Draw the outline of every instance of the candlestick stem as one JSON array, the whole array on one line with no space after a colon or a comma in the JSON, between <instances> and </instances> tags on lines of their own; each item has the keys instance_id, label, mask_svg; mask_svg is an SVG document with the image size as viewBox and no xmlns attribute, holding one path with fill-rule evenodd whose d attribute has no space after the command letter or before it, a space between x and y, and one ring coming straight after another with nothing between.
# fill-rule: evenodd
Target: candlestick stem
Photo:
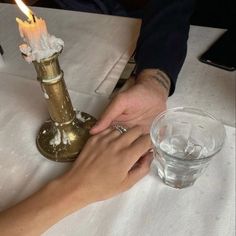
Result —
<instances>
[{"instance_id":1,"label":"candlestick stem","mask_svg":"<svg viewBox=\"0 0 236 236\"><path fill-rule=\"evenodd\" d=\"M77 118L77 113L74 111L69 94L66 87L63 76L63 72L60 68L58 58L59 52L50 57L39 61L33 61L38 76L38 80L41 84L41 86L51 119L45 122L40 129L36 141L39 151L46 157L51 160L64 162L68 161L72 161L76 158L89 137L89 130L94 124L96 120L90 115L79 111L79 117Z\"/></svg>"}]
</instances>

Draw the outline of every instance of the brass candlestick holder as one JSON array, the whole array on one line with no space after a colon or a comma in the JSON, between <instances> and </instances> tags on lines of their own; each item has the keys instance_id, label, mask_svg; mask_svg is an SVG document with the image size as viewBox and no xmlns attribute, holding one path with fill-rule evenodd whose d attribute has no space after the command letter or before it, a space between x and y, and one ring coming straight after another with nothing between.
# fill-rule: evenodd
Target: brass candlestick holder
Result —
<instances>
[{"instance_id":1,"label":"brass candlestick holder","mask_svg":"<svg viewBox=\"0 0 236 236\"><path fill-rule=\"evenodd\" d=\"M40 60L40 62L34 61L33 63L37 73L37 78L41 85L42 90L47 103L48 110L51 118L43 124L40 129L36 139L36 143L39 150L42 155L51 160L61 162L66 162L75 160L81 150L89 137L89 129L96 123L96 119L87 113L76 111L73 108L63 77L63 72L60 68L58 59L59 53L57 53L48 58Z\"/></svg>"}]
</instances>

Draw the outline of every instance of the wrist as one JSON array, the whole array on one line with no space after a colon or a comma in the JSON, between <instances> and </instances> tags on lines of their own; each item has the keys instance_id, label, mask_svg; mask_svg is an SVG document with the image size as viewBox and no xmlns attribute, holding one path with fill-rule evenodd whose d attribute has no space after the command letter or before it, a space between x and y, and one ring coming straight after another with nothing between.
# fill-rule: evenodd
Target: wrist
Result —
<instances>
[{"instance_id":1,"label":"wrist","mask_svg":"<svg viewBox=\"0 0 236 236\"><path fill-rule=\"evenodd\" d=\"M143 69L138 75L136 79L136 80L138 83L149 84L151 88L152 87L157 89L156 90L163 95L166 99L168 98L171 85L171 82L168 76L162 71L158 69Z\"/></svg>"},{"instance_id":2,"label":"wrist","mask_svg":"<svg viewBox=\"0 0 236 236\"><path fill-rule=\"evenodd\" d=\"M45 194L53 196L53 201L52 205L53 207L57 207L57 210L61 212L64 216L72 213L84 207L89 204L85 196L85 192L82 187L74 184L74 179L70 177L69 171L68 173L57 179L52 181L53 182L49 183L45 190Z\"/></svg>"}]
</instances>

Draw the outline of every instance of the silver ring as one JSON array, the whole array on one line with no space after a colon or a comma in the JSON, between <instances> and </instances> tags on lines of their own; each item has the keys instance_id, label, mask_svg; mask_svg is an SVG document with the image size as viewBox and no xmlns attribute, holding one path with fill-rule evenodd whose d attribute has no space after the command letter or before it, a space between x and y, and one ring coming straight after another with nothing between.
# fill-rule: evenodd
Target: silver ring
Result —
<instances>
[{"instance_id":1,"label":"silver ring","mask_svg":"<svg viewBox=\"0 0 236 236\"><path fill-rule=\"evenodd\" d=\"M118 132L119 130L120 134L126 133L127 131L128 130L124 127L120 125L116 124L112 126L114 127L112 128L115 128Z\"/></svg>"}]
</instances>

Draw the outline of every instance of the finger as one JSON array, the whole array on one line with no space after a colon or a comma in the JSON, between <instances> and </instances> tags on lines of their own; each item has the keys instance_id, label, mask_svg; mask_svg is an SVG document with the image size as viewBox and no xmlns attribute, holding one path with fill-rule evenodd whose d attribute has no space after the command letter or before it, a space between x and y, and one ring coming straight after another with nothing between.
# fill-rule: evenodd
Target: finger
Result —
<instances>
[{"instance_id":1,"label":"finger","mask_svg":"<svg viewBox=\"0 0 236 236\"><path fill-rule=\"evenodd\" d=\"M139 159L139 158L145 154L151 149L152 145L151 140L149 134L145 135L140 136L138 139L137 139L127 148L126 153L127 151L127 156L129 156L126 161L128 162L130 166L133 166Z\"/></svg>"},{"instance_id":2,"label":"finger","mask_svg":"<svg viewBox=\"0 0 236 236\"><path fill-rule=\"evenodd\" d=\"M114 120L121 114L122 114L125 109L125 107L123 101L123 100L119 94L108 106L105 111L101 117L101 119L96 123L94 127L91 128L90 133L93 134L99 133L101 131L109 127L113 120Z\"/></svg>"},{"instance_id":3,"label":"finger","mask_svg":"<svg viewBox=\"0 0 236 236\"><path fill-rule=\"evenodd\" d=\"M109 137L111 139L115 139L119 138L122 134L120 131L113 127L112 128L112 132L111 132L105 137Z\"/></svg>"},{"instance_id":4,"label":"finger","mask_svg":"<svg viewBox=\"0 0 236 236\"><path fill-rule=\"evenodd\" d=\"M128 189L130 188L146 175L147 175L150 170L150 166L152 162L153 158L153 157L152 153L149 153L145 155L140 159L138 166L137 164L134 169L133 167L129 172L125 182L125 188Z\"/></svg>"},{"instance_id":5,"label":"finger","mask_svg":"<svg viewBox=\"0 0 236 236\"><path fill-rule=\"evenodd\" d=\"M101 145L101 141L103 140L113 132L113 129L110 127L97 134L90 137L89 138L81 151L77 159L76 163L79 163L83 161L85 157L87 159L93 158L93 154L92 156L91 153L94 152L93 147L97 147L99 142Z\"/></svg>"},{"instance_id":6,"label":"finger","mask_svg":"<svg viewBox=\"0 0 236 236\"><path fill-rule=\"evenodd\" d=\"M140 168L147 160L145 159L150 159L151 163L153 159L153 152L149 151L141 157L139 159L132 167L129 171L129 175L132 171L134 171L138 168Z\"/></svg>"},{"instance_id":7,"label":"finger","mask_svg":"<svg viewBox=\"0 0 236 236\"><path fill-rule=\"evenodd\" d=\"M102 141L103 142L108 144L112 141L116 140L117 138L121 136L121 134L118 130L113 127L112 127L108 129L112 131L106 133L103 135L98 137L98 138L101 144ZM99 135L95 135L93 136L97 136Z\"/></svg>"},{"instance_id":8,"label":"finger","mask_svg":"<svg viewBox=\"0 0 236 236\"><path fill-rule=\"evenodd\" d=\"M98 137L98 139L102 138L108 135L112 132L113 132L113 128L111 127L108 128L104 130L103 130L97 134L93 135L93 137Z\"/></svg>"},{"instance_id":9,"label":"finger","mask_svg":"<svg viewBox=\"0 0 236 236\"><path fill-rule=\"evenodd\" d=\"M143 134L143 130L141 126L136 126L130 129L128 129L128 131L119 136L117 141L122 145L128 146L127 147ZM117 132L119 132L118 130Z\"/></svg>"},{"instance_id":10,"label":"finger","mask_svg":"<svg viewBox=\"0 0 236 236\"><path fill-rule=\"evenodd\" d=\"M112 126L104 130L99 133L94 135L93 137L97 137L99 139L106 139L107 141L111 140L110 141L117 138L121 136L121 132L117 129L116 130L115 126Z\"/></svg>"}]
</instances>

